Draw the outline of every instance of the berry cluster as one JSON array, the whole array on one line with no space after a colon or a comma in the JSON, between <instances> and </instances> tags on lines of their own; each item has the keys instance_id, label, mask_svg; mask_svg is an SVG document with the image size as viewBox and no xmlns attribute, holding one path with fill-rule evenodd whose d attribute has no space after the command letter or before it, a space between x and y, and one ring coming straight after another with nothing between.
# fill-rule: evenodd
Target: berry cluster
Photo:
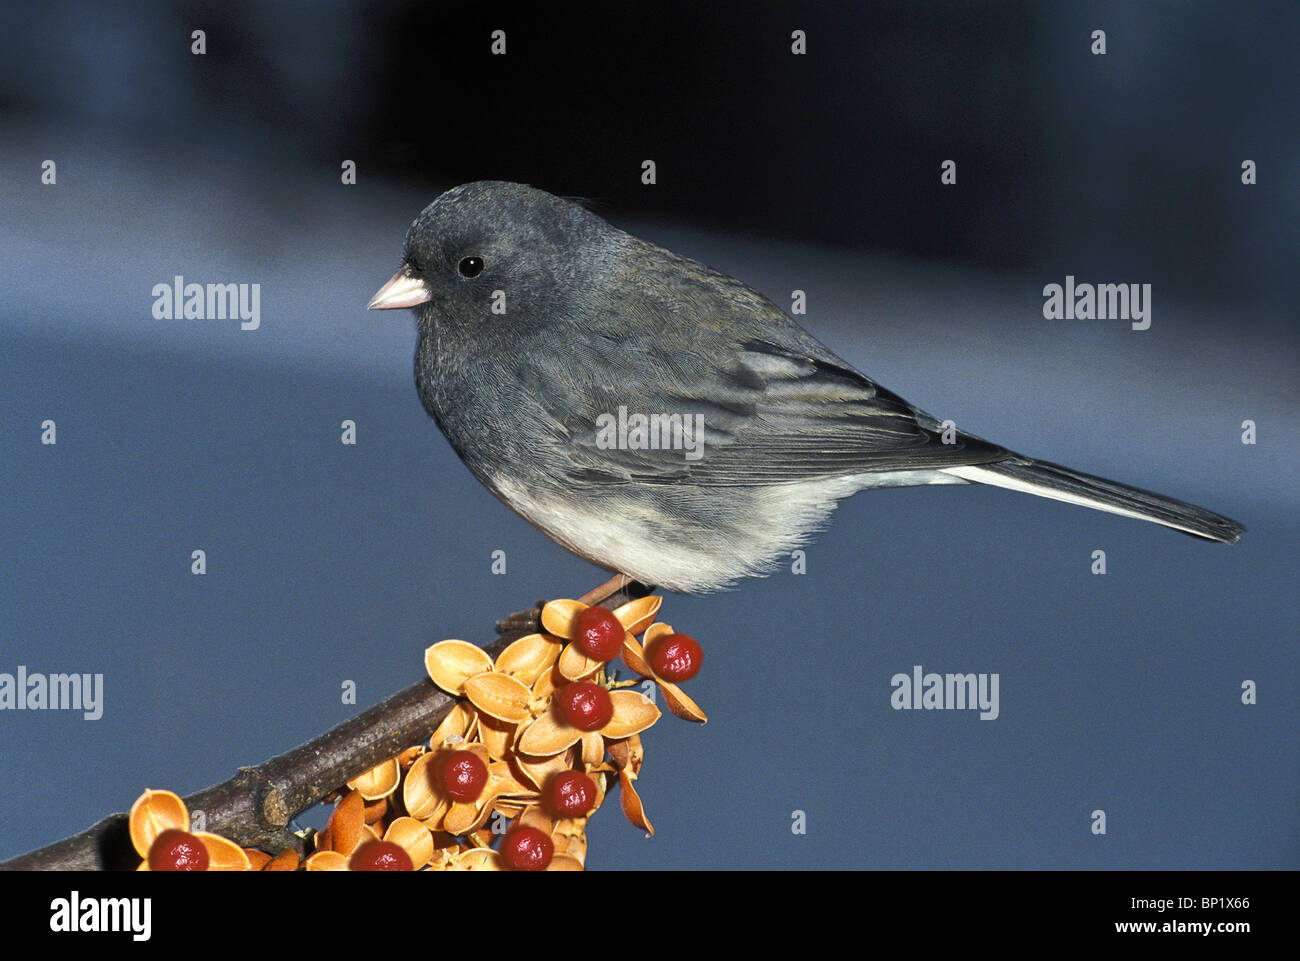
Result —
<instances>
[{"instance_id":1,"label":"berry cluster","mask_svg":"<svg viewBox=\"0 0 1300 961\"><path fill-rule=\"evenodd\" d=\"M327 827L313 836L314 852L300 864L294 851L271 854L241 847L216 835L192 831L184 803L171 792L146 791L131 811L132 839L148 870L582 870L587 856L586 824L616 780L625 817L651 835L653 831L634 786L645 757L640 735L662 716L651 697L631 687L661 692L672 713L699 723L708 719L679 686L699 672L703 652L695 640L655 621L662 599L650 596L611 610L565 599L542 608L542 631L514 641L494 659L475 645L451 639L428 648L424 665L436 685L461 699L430 739L358 776L339 792ZM617 657L644 680L617 680L607 667Z\"/></svg>"}]
</instances>

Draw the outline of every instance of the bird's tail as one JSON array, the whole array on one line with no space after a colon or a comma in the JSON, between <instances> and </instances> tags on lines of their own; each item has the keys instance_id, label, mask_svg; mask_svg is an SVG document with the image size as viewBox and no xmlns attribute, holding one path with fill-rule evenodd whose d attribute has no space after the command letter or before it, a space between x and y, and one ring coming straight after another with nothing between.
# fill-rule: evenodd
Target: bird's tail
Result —
<instances>
[{"instance_id":1,"label":"bird's tail","mask_svg":"<svg viewBox=\"0 0 1300 961\"><path fill-rule=\"evenodd\" d=\"M1006 488L1161 524L1200 538L1225 543L1236 543L1244 532L1243 526L1234 521L1199 507L1151 492L1080 472L1055 464L1022 458L992 463L948 468L945 472L969 481Z\"/></svg>"}]
</instances>

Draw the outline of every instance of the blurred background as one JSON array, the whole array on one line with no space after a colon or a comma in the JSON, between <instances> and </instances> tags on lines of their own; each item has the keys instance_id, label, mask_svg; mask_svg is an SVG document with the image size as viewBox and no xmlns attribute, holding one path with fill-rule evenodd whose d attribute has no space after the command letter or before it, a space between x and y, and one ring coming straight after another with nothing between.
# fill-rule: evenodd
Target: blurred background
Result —
<instances>
[{"instance_id":1,"label":"blurred background","mask_svg":"<svg viewBox=\"0 0 1300 961\"><path fill-rule=\"evenodd\" d=\"M852 364L919 406L1011 448L1208 506L1246 524L1239 546L1210 545L1146 524L982 487L876 491L849 499L807 553L807 568L706 597L667 597L662 617L705 644L705 670L688 688L712 719L700 729L668 716L648 734L640 791L658 835L648 841L611 805L592 820L590 868L1295 868L1300 861L1297 743L1297 266L1300 14L1293 3L899 3L852 5L565 4L561 12L431 2L139 3L124 9L58 0L0 8L0 671L103 672L105 715L92 723L71 712L0 712L0 858L76 833L153 786L189 793L309 738L419 678L424 646L443 637L488 641L495 619L544 597L578 596L605 577L530 528L475 483L420 407L412 381L413 319L400 311L366 315L363 304L396 267L406 226L443 189L468 180L507 178L584 199L612 223L739 277L788 309L793 289L807 291L806 326ZM928 670L1001 674L1001 716L890 709L890 678L918 664ZM1137 333L1121 320L1045 321L1042 288L1071 274L1080 282L1152 284L1152 328ZM261 322L155 319L151 289L179 274L188 282L261 284ZM191 550L207 552L207 575L190 575ZM339 444L342 420L357 422L357 445ZM357 682L358 705L340 704L342 681ZM940 185L942 161L957 162L957 185ZM56 421L58 445L40 444L43 420ZM1259 704L1240 703L1244 680L1258 684ZM1089 832L1096 809L1107 811L1107 836ZM492 551L506 550L507 574L491 574ZM1242 161L1257 164L1258 184L1241 184ZM791 54L792 30L807 34L807 54ZM489 51L495 29L506 31L506 55ZM1258 443L1242 444L1242 421L1255 421ZM1097 549L1108 554L1104 577L1089 571ZM807 834L790 832L793 811L806 812Z\"/></svg>"}]
</instances>

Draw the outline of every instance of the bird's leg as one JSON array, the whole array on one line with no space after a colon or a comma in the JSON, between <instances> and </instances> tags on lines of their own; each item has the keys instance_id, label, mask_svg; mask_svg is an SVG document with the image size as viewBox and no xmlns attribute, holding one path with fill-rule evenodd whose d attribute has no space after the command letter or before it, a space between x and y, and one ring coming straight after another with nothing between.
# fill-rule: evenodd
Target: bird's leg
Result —
<instances>
[{"instance_id":1,"label":"bird's leg","mask_svg":"<svg viewBox=\"0 0 1300 961\"><path fill-rule=\"evenodd\" d=\"M633 598L642 597L651 592L652 588L642 584L628 575L616 574L615 576L580 597L579 602L588 606L597 605L616 595L626 595L620 597L619 604ZM541 631L541 610L547 601L540 599L535 607L527 611L514 613L507 618L497 622L496 629L499 636L522 636Z\"/></svg>"},{"instance_id":2,"label":"bird's leg","mask_svg":"<svg viewBox=\"0 0 1300 961\"><path fill-rule=\"evenodd\" d=\"M624 574L616 574L615 576L588 592L578 599L580 603L589 606L597 605L630 584L634 583L634 579Z\"/></svg>"}]
</instances>

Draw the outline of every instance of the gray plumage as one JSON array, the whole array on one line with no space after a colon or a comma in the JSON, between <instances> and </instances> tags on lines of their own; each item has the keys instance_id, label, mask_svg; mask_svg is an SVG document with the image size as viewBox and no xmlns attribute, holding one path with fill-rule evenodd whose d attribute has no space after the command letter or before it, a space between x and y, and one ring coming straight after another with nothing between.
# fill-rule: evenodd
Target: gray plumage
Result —
<instances>
[{"instance_id":1,"label":"gray plumage","mask_svg":"<svg viewBox=\"0 0 1300 961\"><path fill-rule=\"evenodd\" d=\"M417 308L416 380L422 403L474 475L510 507L566 548L604 567L677 591L721 588L744 576L765 573L826 521L839 499L867 487L983 482L1150 520L1209 540L1236 542L1241 525L1195 506L1021 456L965 432L945 444L939 422L847 365L767 299L735 279L615 228L579 205L516 183L478 182L448 190L418 215L407 236L402 267L370 306ZM703 456L689 461L680 449L612 449L600 439L601 417L615 417L621 406L631 413L704 417ZM492 311L503 295L505 313Z\"/></svg>"}]
</instances>

